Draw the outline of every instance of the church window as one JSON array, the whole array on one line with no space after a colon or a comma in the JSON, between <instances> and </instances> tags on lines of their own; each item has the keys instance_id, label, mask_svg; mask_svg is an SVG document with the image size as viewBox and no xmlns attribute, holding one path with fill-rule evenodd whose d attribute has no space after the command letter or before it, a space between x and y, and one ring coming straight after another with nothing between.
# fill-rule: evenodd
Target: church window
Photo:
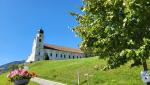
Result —
<instances>
[{"instance_id":1,"label":"church window","mask_svg":"<svg viewBox=\"0 0 150 85\"><path fill-rule=\"evenodd\" d=\"M41 39L39 39L39 42L41 42Z\"/></svg>"},{"instance_id":2,"label":"church window","mask_svg":"<svg viewBox=\"0 0 150 85\"><path fill-rule=\"evenodd\" d=\"M66 58L65 54L64 57L65 58Z\"/></svg>"},{"instance_id":3,"label":"church window","mask_svg":"<svg viewBox=\"0 0 150 85\"><path fill-rule=\"evenodd\" d=\"M60 56L62 59L62 54Z\"/></svg>"},{"instance_id":4,"label":"church window","mask_svg":"<svg viewBox=\"0 0 150 85\"><path fill-rule=\"evenodd\" d=\"M57 53L56 56L57 58Z\"/></svg>"},{"instance_id":5,"label":"church window","mask_svg":"<svg viewBox=\"0 0 150 85\"><path fill-rule=\"evenodd\" d=\"M50 56L52 56L52 53L50 53Z\"/></svg>"}]
</instances>

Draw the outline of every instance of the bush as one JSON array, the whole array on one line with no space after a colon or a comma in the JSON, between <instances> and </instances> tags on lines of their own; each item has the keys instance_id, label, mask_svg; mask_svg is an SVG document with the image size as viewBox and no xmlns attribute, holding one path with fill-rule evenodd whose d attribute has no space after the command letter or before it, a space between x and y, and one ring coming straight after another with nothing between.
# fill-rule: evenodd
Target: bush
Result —
<instances>
[{"instance_id":1,"label":"bush","mask_svg":"<svg viewBox=\"0 0 150 85\"><path fill-rule=\"evenodd\" d=\"M44 60L49 60L49 58L48 54L45 54L44 56Z\"/></svg>"},{"instance_id":2,"label":"bush","mask_svg":"<svg viewBox=\"0 0 150 85\"><path fill-rule=\"evenodd\" d=\"M18 65L16 64L11 64L8 66L8 70L11 71L17 69L18 69Z\"/></svg>"}]
</instances>

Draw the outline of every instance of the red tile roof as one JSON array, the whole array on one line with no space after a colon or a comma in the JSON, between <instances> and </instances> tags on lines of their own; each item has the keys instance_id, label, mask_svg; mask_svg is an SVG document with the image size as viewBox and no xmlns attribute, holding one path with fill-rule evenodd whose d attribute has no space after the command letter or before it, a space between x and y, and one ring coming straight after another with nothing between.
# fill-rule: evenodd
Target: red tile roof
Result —
<instances>
[{"instance_id":1,"label":"red tile roof","mask_svg":"<svg viewBox=\"0 0 150 85\"><path fill-rule=\"evenodd\" d=\"M58 46L49 44L44 44L44 48L47 49L52 49L62 51L64 51L76 53L83 53L80 49L70 48L62 46Z\"/></svg>"}]
</instances>

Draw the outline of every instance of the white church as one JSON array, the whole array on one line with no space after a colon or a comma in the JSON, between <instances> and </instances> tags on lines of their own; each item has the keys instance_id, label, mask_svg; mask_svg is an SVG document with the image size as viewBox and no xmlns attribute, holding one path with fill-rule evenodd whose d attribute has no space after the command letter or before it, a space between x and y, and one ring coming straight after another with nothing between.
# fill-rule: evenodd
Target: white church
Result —
<instances>
[{"instance_id":1,"label":"white church","mask_svg":"<svg viewBox=\"0 0 150 85\"><path fill-rule=\"evenodd\" d=\"M46 55L48 56L50 60L54 60L67 59L71 59L82 58L84 57L84 53L79 49L64 47L65 46L60 46L48 44L44 44L44 32L41 28L40 30L38 30L35 37L33 42L32 51L30 55L29 55L27 60L26 61L26 62L30 62L44 60L44 56Z\"/></svg>"}]
</instances>

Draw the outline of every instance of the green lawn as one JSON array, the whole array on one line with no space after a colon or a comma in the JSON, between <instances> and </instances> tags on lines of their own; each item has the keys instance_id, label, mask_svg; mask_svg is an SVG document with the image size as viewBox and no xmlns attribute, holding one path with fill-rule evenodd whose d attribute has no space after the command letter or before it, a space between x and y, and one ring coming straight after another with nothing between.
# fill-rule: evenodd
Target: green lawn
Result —
<instances>
[{"instance_id":1,"label":"green lawn","mask_svg":"<svg viewBox=\"0 0 150 85\"><path fill-rule=\"evenodd\" d=\"M69 85L77 85L77 74L79 71L80 75L80 85L145 85L141 79L140 76L140 71L142 70L142 66L136 67L131 68L129 63L116 69L112 70L105 71L97 70L96 71L95 66L98 66L100 70L106 63L106 61L99 59L96 57L93 58L73 59L69 60L57 60L41 61L35 62L29 65L30 72L31 71L32 71L36 72L39 76L39 77L55 81L60 81L58 82L66 83ZM87 79L87 74L89 75Z\"/></svg>"},{"instance_id":2,"label":"green lawn","mask_svg":"<svg viewBox=\"0 0 150 85\"><path fill-rule=\"evenodd\" d=\"M4 74L0 75L0 85L15 85L13 83L9 82L7 76L6 78L7 74L8 73L2 73ZM33 82L31 82L27 85L40 85Z\"/></svg>"}]
</instances>

